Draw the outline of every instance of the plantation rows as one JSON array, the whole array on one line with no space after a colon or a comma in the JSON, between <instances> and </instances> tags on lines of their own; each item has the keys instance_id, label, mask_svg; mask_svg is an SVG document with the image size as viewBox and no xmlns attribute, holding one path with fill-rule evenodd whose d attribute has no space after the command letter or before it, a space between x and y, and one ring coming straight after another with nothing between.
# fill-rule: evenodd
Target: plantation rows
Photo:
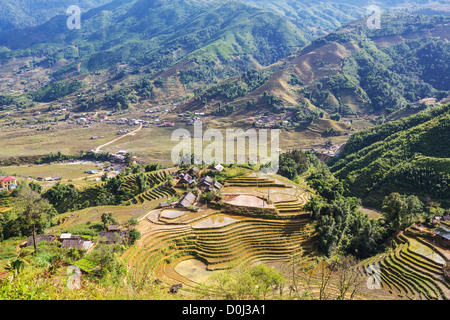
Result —
<instances>
[{"instance_id":1,"label":"plantation rows","mask_svg":"<svg viewBox=\"0 0 450 320\"><path fill-rule=\"evenodd\" d=\"M276 207L280 214L285 215L293 214L297 214L305 212L302 208L310 199L309 194L305 192L296 191L296 195L297 199L296 201L279 201L274 203L275 207Z\"/></svg>"},{"instance_id":2,"label":"plantation rows","mask_svg":"<svg viewBox=\"0 0 450 320\"><path fill-rule=\"evenodd\" d=\"M242 177L230 178L226 180L226 185L230 187L278 187L276 188L289 187L287 185L271 180L266 177L261 177L246 176Z\"/></svg>"},{"instance_id":3,"label":"plantation rows","mask_svg":"<svg viewBox=\"0 0 450 320\"><path fill-rule=\"evenodd\" d=\"M128 202L132 204L141 204L145 201L151 201L168 199L172 197L176 192L172 189L168 187L163 186L168 176L171 175L174 169L166 169L153 172L146 173L150 185L154 186L153 188L142 193L136 196ZM134 188L135 180L136 175L130 175L125 177L126 181L123 186L125 188L132 189Z\"/></svg>"},{"instance_id":4,"label":"plantation rows","mask_svg":"<svg viewBox=\"0 0 450 320\"><path fill-rule=\"evenodd\" d=\"M167 187L161 186L157 187L149 190L143 193L138 195L132 199L131 198L130 203L135 204L141 204L145 201L151 201L168 199L175 195L177 193L172 189Z\"/></svg>"},{"instance_id":5,"label":"plantation rows","mask_svg":"<svg viewBox=\"0 0 450 320\"><path fill-rule=\"evenodd\" d=\"M161 170L150 172L146 172L145 174L148 178L149 182L155 184L153 185L159 184L165 181L168 176L172 173L174 169L163 169L165 170ZM124 177L125 182L123 186L125 188L133 189L133 188L136 183L136 174L132 174Z\"/></svg>"},{"instance_id":6,"label":"plantation rows","mask_svg":"<svg viewBox=\"0 0 450 320\"><path fill-rule=\"evenodd\" d=\"M190 257L194 257L207 263L209 271L223 269L240 264L249 264L256 261L265 261L285 259L291 259L296 252L298 258L310 249L302 250L302 244L310 238L311 232L306 219L290 220L279 220L245 219L220 228L193 228L188 225L178 225L152 230L144 235L140 242L131 248L124 254L129 265L137 269L139 274L144 276L151 272L159 279L166 283L171 284L181 282L189 287L195 286L193 282L175 272L174 268L179 261Z\"/></svg>"},{"instance_id":7,"label":"plantation rows","mask_svg":"<svg viewBox=\"0 0 450 320\"><path fill-rule=\"evenodd\" d=\"M304 213L303 206L308 202L310 198L308 193L300 190L294 189L289 185L287 185L278 181L273 181L266 177L258 177L249 176L245 177L240 177L228 179L226 181L226 185L230 187L237 187L260 188L290 188L294 190L293 195L297 198L295 201L291 200L281 201L275 201L274 204L278 211L280 215L293 215L301 213Z\"/></svg>"},{"instance_id":8,"label":"plantation rows","mask_svg":"<svg viewBox=\"0 0 450 320\"><path fill-rule=\"evenodd\" d=\"M393 243L394 247L389 253L378 255L368 259L361 264L358 269L361 273L367 276L373 275L374 277L379 276L381 287L391 293L400 297L417 300L420 299L448 299L450 296L450 284L446 282L443 276L443 258L439 256L432 258L434 256L424 253L433 249L425 243L416 241L419 240L411 238L404 235L399 235ZM424 250L419 250L422 245ZM414 241L414 247L411 245ZM379 270L378 275L375 274Z\"/></svg>"}]
</instances>

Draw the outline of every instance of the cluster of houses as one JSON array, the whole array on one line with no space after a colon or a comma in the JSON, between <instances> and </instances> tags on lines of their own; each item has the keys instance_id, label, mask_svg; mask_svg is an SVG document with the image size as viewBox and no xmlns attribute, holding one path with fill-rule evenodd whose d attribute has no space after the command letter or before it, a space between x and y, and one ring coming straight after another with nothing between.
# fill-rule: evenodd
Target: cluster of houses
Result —
<instances>
[{"instance_id":1,"label":"cluster of houses","mask_svg":"<svg viewBox=\"0 0 450 320\"><path fill-rule=\"evenodd\" d=\"M0 193L11 191L17 187L17 180L15 176L1 176L0 179Z\"/></svg>"},{"instance_id":2,"label":"cluster of houses","mask_svg":"<svg viewBox=\"0 0 450 320\"><path fill-rule=\"evenodd\" d=\"M200 179L196 185L197 188L203 192L216 191L223 189L223 185L217 181L216 181L210 176L205 176ZM193 186L201 170L195 166L185 172L176 173L179 178L178 184L186 184L189 186ZM188 192L176 205L176 207L181 208L187 208L191 206L196 202L197 196L191 192ZM225 168L219 164L214 166L211 171L216 172L220 172Z\"/></svg>"},{"instance_id":3,"label":"cluster of houses","mask_svg":"<svg viewBox=\"0 0 450 320\"><path fill-rule=\"evenodd\" d=\"M91 239L85 238L80 235L74 235L70 233L62 233L60 236L52 235L39 234L35 236L36 244L37 245L42 242L53 243L57 241L61 243L61 248L65 248L70 249L74 248L79 250L83 250L87 252L94 246L94 241ZM120 230L120 227L117 225L110 225L107 231L100 232L98 238L98 243L104 243L108 244L119 243L125 242L129 240L129 232L124 230ZM33 236L29 236L26 243L26 246L34 246L34 241Z\"/></svg>"},{"instance_id":4,"label":"cluster of houses","mask_svg":"<svg viewBox=\"0 0 450 320\"><path fill-rule=\"evenodd\" d=\"M126 150L121 150L116 153L114 153L110 154L110 162L115 163L124 163L126 162L126 158L127 152Z\"/></svg>"},{"instance_id":5,"label":"cluster of houses","mask_svg":"<svg viewBox=\"0 0 450 320\"><path fill-rule=\"evenodd\" d=\"M52 181L59 181L63 178L60 176L57 176L53 177L37 177L36 180L39 181L47 181L45 182Z\"/></svg>"},{"instance_id":6,"label":"cluster of houses","mask_svg":"<svg viewBox=\"0 0 450 320\"><path fill-rule=\"evenodd\" d=\"M289 111L284 114L280 115L275 115L259 116L254 119L250 119L246 120L247 125L248 124L252 124L254 123L256 127L274 127L280 124L284 126L290 126L294 115L292 111Z\"/></svg>"}]
</instances>

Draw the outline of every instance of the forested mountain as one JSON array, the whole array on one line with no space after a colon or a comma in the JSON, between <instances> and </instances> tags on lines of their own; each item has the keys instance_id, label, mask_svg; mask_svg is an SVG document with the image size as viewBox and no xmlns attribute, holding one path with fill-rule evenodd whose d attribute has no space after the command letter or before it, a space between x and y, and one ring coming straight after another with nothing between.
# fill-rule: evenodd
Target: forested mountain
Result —
<instances>
[{"instance_id":1,"label":"forested mountain","mask_svg":"<svg viewBox=\"0 0 450 320\"><path fill-rule=\"evenodd\" d=\"M270 108L279 105L294 105L300 110L312 110L317 107L330 114L337 113L344 115L363 113L388 114L403 107L411 105L424 98L435 97L438 101L449 95L449 74L450 45L448 41L450 37L450 19L443 16L431 16L402 14L398 15L387 14L382 16L383 27L377 31L367 28L364 20L351 23L324 37L314 40L311 44L292 55L265 69L260 74L265 74L265 79L258 87L248 88L241 79L229 79L234 85L227 84L231 89L244 86L245 90L241 90L239 96L228 94L232 99L223 100L236 108L244 108L249 105ZM211 96L210 88L198 99L203 102L205 98L222 98ZM267 95L272 97L268 102Z\"/></svg>"},{"instance_id":2,"label":"forested mountain","mask_svg":"<svg viewBox=\"0 0 450 320\"><path fill-rule=\"evenodd\" d=\"M450 103L442 106L420 112L415 115L399 120L391 122L354 134L347 143L340 157L331 164L331 170L334 174L348 185L352 193L364 199L369 205L380 205L381 198L393 192L416 194L429 201L434 200L447 207L450 205L448 196L450 192L450 130Z\"/></svg>"},{"instance_id":3,"label":"forested mountain","mask_svg":"<svg viewBox=\"0 0 450 320\"><path fill-rule=\"evenodd\" d=\"M324 36L314 40L318 33L325 34L341 24L368 14L363 7L369 3L357 4L351 1L319 3L315 1L300 3L288 0L199 1L189 0L115 0L82 14L82 28L70 30L66 27L67 15L60 15L41 25L20 30L11 30L0 34L0 56L5 64L15 58L31 58L30 67L44 69L49 81L55 81L101 70L109 70L110 77L124 80L127 73L148 75L154 80L160 76L181 97L195 96L182 107L186 110L194 110L208 105L215 115L225 115L235 112L244 113L262 109L274 110L281 105L295 106L300 120L310 117L311 112L346 115L360 113L386 114L412 104L423 98L434 97L439 100L449 95L448 60L450 56L450 17L401 13L382 15L382 28L374 30L368 28L364 19L351 22ZM395 1L385 6L401 6L403 2ZM121 72L123 66L127 66L127 72Z\"/></svg>"},{"instance_id":4,"label":"forested mountain","mask_svg":"<svg viewBox=\"0 0 450 320\"><path fill-rule=\"evenodd\" d=\"M81 61L81 72L97 70L107 68L116 63L124 63L134 66L145 66L150 74L162 70L181 60L192 58L207 66L222 65L230 75L237 74L250 68L273 63L306 44L307 41L300 30L281 16L237 1L215 1L210 3L187 0L162 1L156 0L141 0L133 4L132 1L116 0L105 6L94 9L83 15L81 30L67 30L65 16L57 17L45 24L34 28L3 33L0 37L0 44L14 51L4 51L4 57L23 56L31 55L45 58L54 64L62 52L71 51L71 61L55 73L55 77L75 70Z\"/></svg>"},{"instance_id":5,"label":"forested mountain","mask_svg":"<svg viewBox=\"0 0 450 320\"><path fill-rule=\"evenodd\" d=\"M62 14L66 14L66 9L73 4L79 6L82 12L84 12L90 9L109 2L111 0L27 0L0 0L1 15L0 16L0 31L5 31L13 29L34 26L45 22L57 15Z\"/></svg>"},{"instance_id":6,"label":"forested mountain","mask_svg":"<svg viewBox=\"0 0 450 320\"><path fill-rule=\"evenodd\" d=\"M272 11L285 16L296 25L302 27L306 27L311 36L321 36L333 31L344 24L361 18L367 13L364 7L367 3L355 1L328 1L324 2L315 0L302 1L290 0L244 0L245 2L264 9Z\"/></svg>"}]
</instances>

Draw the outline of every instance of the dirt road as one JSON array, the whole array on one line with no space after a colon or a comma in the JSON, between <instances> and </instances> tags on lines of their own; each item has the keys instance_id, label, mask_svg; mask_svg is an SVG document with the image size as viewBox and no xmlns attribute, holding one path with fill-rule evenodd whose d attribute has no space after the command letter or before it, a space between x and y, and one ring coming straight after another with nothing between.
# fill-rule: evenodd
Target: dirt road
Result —
<instances>
[{"instance_id":1,"label":"dirt road","mask_svg":"<svg viewBox=\"0 0 450 320\"><path fill-rule=\"evenodd\" d=\"M125 137L130 135L134 135L134 134L142 129L142 122L137 129L133 131L119 137L113 140L98 147L95 150L96 153L100 152L100 150L104 147L117 141Z\"/></svg>"}]
</instances>

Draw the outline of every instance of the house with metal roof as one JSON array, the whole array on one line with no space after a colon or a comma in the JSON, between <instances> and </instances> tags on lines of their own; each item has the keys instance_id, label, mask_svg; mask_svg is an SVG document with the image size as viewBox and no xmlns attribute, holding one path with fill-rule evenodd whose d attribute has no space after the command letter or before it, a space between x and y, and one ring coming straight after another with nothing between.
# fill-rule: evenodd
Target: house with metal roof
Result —
<instances>
[{"instance_id":1,"label":"house with metal roof","mask_svg":"<svg viewBox=\"0 0 450 320\"><path fill-rule=\"evenodd\" d=\"M187 208L188 207L193 205L196 199L196 197L193 193L189 192L181 199L177 205L177 207Z\"/></svg>"}]
</instances>

